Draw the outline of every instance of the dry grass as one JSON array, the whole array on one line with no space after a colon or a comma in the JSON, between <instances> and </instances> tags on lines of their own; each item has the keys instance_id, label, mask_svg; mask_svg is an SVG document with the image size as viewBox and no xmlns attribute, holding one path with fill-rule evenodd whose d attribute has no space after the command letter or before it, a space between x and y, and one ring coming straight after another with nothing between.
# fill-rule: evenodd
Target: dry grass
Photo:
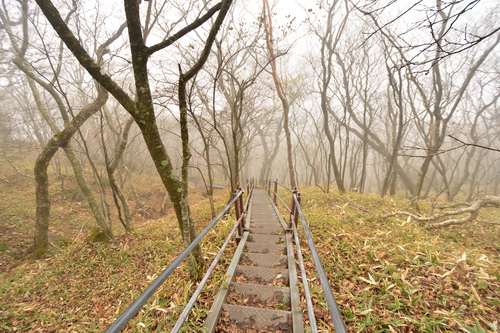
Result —
<instances>
[{"instance_id":1,"label":"dry grass","mask_svg":"<svg viewBox=\"0 0 500 333\"><path fill-rule=\"evenodd\" d=\"M381 217L397 209L409 209L405 199L381 198L375 195L323 193L316 189L306 189L303 193L305 211L310 223L318 249L350 331L359 332L496 332L500 302L498 226L476 222L470 225L430 231L418 225L395 218L385 219ZM139 223L132 234L119 236L111 243L90 243L78 229L92 223L85 208L73 201L56 199L51 220L53 250L50 257L42 260L11 259L17 263L0 275L0 332L98 332L104 329L182 249L174 214L160 219ZM0 244L3 258L11 255L18 246L21 252L30 244L33 213L32 201L19 198L31 198L32 186L29 180L19 175L0 195L1 233ZM138 332L165 331L171 327L194 288L184 267L180 267L128 327L128 331ZM232 252L231 247L183 329L187 332L199 331L218 286L221 282ZM226 220L213 231L202 244L207 261L212 258L233 220ZM322 330L327 331L328 314L317 279L312 280L317 316ZM194 194L192 211L199 228L209 220L210 213L208 203L200 194ZM499 221L500 211L491 209L481 213L480 221ZM219 208L223 205L227 195L221 192L217 197ZM314 278L312 264L308 262L310 277Z\"/></svg>"},{"instance_id":2,"label":"dry grass","mask_svg":"<svg viewBox=\"0 0 500 333\"><path fill-rule=\"evenodd\" d=\"M111 243L91 243L84 240L79 240L66 247L50 258L36 261L27 261L8 272L0 275L0 331L13 332L53 332L57 331L92 332L102 331L147 285L180 251L182 247L174 215L170 213L168 217L144 224L137 228L133 234L121 236ZM129 327L129 331L148 332L154 329L161 330L172 325L193 289L193 285L189 281L187 270L180 266ZM210 305L210 300L223 276L228 257L225 259L201 298L200 305L195 308L186 329L200 326ZM224 221L208 235L202 246L207 259L211 258L231 225L232 219ZM210 214L207 201L203 200L193 206L194 217L200 227L209 220ZM218 201L223 202L225 195L219 194Z\"/></svg>"},{"instance_id":3,"label":"dry grass","mask_svg":"<svg viewBox=\"0 0 500 333\"><path fill-rule=\"evenodd\" d=\"M0 182L0 332L99 332L105 329L113 320L183 248L174 214L170 209L165 217L152 220L136 211L134 222L135 228L132 234L124 234L115 218L115 239L109 243L91 242L88 237L95 225L70 175L66 175L64 191L60 187L58 181L52 172L51 198L52 204L49 233L51 247L47 258L33 261L28 252L31 245L35 210L33 181L30 177L34 157L28 154L21 159L19 152L12 152L10 158L18 171L0 160L0 173L9 182ZM161 330L166 327L171 327L194 288L188 277L187 270L181 265L129 327L129 331L148 332L154 329ZM136 190L147 211L157 216L163 199L163 189L157 178L135 175ZM185 326L187 331L200 326L210 305L210 300L225 270L226 257ZM210 233L202 244L206 260L211 259L234 221L230 218L223 221ZM208 201L199 191L193 190L190 197L193 215L199 229L211 219ZM219 208L224 204L228 194L219 190L215 195Z\"/></svg>"},{"instance_id":4,"label":"dry grass","mask_svg":"<svg viewBox=\"0 0 500 333\"><path fill-rule=\"evenodd\" d=\"M478 221L469 225L436 230L429 230L419 225L394 218L386 219L381 217L397 209L409 209L408 201L401 199L381 198L376 195L350 193L341 195L337 193L325 194L315 189L306 189L303 193L303 205L314 235L314 239L350 332L497 332L500 297L498 244L499 227L481 222L499 220L500 209L484 210ZM317 312L323 331L329 331L325 323L329 318L326 306L321 297L321 290L316 279L312 288L316 296ZM308 262L309 277L314 277L314 267Z\"/></svg>"}]
</instances>

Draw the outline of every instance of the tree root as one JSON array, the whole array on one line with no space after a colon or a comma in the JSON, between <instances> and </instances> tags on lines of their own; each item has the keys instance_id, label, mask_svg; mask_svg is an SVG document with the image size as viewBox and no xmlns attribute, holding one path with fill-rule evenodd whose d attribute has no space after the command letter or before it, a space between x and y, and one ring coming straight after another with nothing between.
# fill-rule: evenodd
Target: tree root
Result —
<instances>
[{"instance_id":1,"label":"tree root","mask_svg":"<svg viewBox=\"0 0 500 333\"><path fill-rule=\"evenodd\" d=\"M444 210L437 214L425 216L405 211L398 211L392 214L386 216L386 217L393 216L404 216L408 217L409 221L413 220L417 222L426 223L426 226L430 228L436 228L462 224L473 221L478 215L481 208L490 207L500 207L500 196L486 196L467 204L460 204L455 206L465 206L465 207L453 210Z\"/></svg>"}]
</instances>

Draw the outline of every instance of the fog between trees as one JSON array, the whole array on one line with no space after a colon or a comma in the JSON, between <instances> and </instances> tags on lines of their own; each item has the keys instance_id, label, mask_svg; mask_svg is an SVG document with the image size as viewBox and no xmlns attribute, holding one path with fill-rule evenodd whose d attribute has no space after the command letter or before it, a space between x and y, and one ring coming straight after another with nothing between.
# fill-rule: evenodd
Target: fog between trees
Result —
<instances>
[{"instance_id":1,"label":"fog between trees","mask_svg":"<svg viewBox=\"0 0 500 333\"><path fill-rule=\"evenodd\" d=\"M242 1L128 1L122 2L86 1L6 0L1 5L1 81L0 141L2 150L32 146L39 158L33 163L37 208L34 250L41 255L46 251L50 201L48 185L57 181L61 163L69 167L103 237L113 238L112 223L131 231L133 224L127 201L134 194L133 173L161 180L175 211L184 242L188 244L195 234L187 199L191 190L201 190L211 197L214 187L229 185L232 191L253 179L262 185L272 178L289 187L319 186L325 191L353 191L408 196L418 205L419 199L432 198L464 202L483 200L481 205L497 205L500 188L499 33L499 5L492 1L378 1L372 2L339 0L308 2L268 1L249 3ZM109 210L118 210L118 219L114 222ZM196 252L191 262L200 260Z\"/></svg>"}]
</instances>

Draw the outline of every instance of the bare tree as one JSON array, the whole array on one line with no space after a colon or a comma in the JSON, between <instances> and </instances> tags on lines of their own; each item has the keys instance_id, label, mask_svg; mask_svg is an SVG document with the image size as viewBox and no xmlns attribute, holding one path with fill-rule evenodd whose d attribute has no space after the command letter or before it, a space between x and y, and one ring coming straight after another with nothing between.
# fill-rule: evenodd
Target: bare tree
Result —
<instances>
[{"instance_id":1,"label":"bare tree","mask_svg":"<svg viewBox=\"0 0 500 333\"><path fill-rule=\"evenodd\" d=\"M273 34L272 15L268 0L263 0L263 16L266 38L266 44L271 67L272 76L276 92L281 102L283 111L283 126L285 134L287 153L288 169L290 185L293 189L297 187L296 178L296 174L293 161L293 150L289 120L290 110L290 105L284 85L283 81L278 70L276 58L276 52L274 48Z\"/></svg>"},{"instance_id":2,"label":"bare tree","mask_svg":"<svg viewBox=\"0 0 500 333\"><path fill-rule=\"evenodd\" d=\"M185 84L196 74L206 61L216 35L232 2L228 0L221 1L191 23L157 44L146 46L140 17L139 2L129 0L124 3L135 84L135 97L132 97L115 82L110 75L106 74L98 63L94 61L64 21L59 12L52 2L43 0L37 3L50 24L71 52L92 77L117 100L134 119L140 130L158 173L172 201L179 224L184 243L189 244L194 237L194 227L190 216L187 198L187 184L185 184L190 154L188 144L188 133L186 123L187 109L185 95ZM161 138L157 125L149 79L148 66L148 59L155 53L169 46L205 22L217 12L219 13L209 33L204 49L194 66L185 72L180 71L178 88L181 131L183 143L182 153L183 157L183 165L180 179L175 175L170 156L167 152ZM198 247L191 259L190 272L193 277L197 277L200 258L200 251Z\"/></svg>"}]
</instances>

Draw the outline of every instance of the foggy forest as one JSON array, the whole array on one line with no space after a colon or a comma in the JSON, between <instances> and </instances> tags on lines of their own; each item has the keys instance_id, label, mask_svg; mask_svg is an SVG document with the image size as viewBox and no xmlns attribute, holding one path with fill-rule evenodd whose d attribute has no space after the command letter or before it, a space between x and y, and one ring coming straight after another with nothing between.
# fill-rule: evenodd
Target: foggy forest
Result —
<instances>
[{"instance_id":1,"label":"foggy forest","mask_svg":"<svg viewBox=\"0 0 500 333\"><path fill-rule=\"evenodd\" d=\"M500 307L499 267L500 199L500 3L495 0L154 0L92 1L62 0L1 0L0 13L0 332L371 332L498 332Z\"/></svg>"}]
</instances>

